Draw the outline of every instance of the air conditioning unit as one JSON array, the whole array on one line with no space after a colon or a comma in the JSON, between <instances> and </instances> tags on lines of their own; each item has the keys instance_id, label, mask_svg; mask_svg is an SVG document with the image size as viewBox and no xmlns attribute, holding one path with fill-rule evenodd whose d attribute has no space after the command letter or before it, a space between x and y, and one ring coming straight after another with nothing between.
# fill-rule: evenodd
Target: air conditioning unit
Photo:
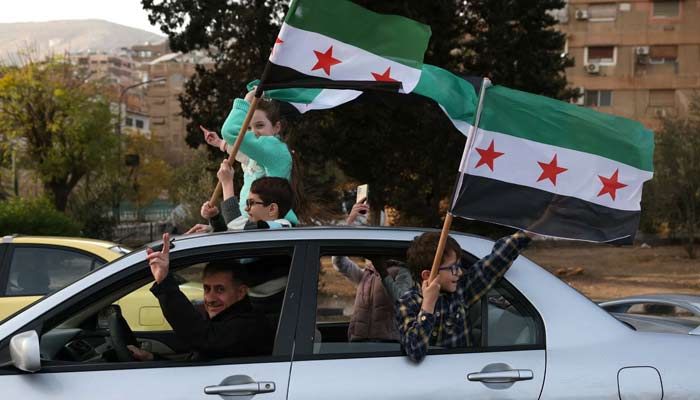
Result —
<instances>
[{"instance_id":1,"label":"air conditioning unit","mask_svg":"<svg viewBox=\"0 0 700 400\"><path fill-rule=\"evenodd\" d=\"M580 105L584 105L585 103L585 88L583 87L576 87L575 90L575 96L577 96L572 99L573 104Z\"/></svg>"},{"instance_id":2,"label":"air conditioning unit","mask_svg":"<svg viewBox=\"0 0 700 400\"><path fill-rule=\"evenodd\" d=\"M575 12L575 18L578 20L587 20L589 17L588 10L586 9L577 9Z\"/></svg>"},{"instance_id":3,"label":"air conditioning unit","mask_svg":"<svg viewBox=\"0 0 700 400\"><path fill-rule=\"evenodd\" d=\"M638 56L647 56L649 55L650 47L648 46L640 46L635 48L635 54Z\"/></svg>"},{"instance_id":4,"label":"air conditioning unit","mask_svg":"<svg viewBox=\"0 0 700 400\"><path fill-rule=\"evenodd\" d=\"M590 74L599 74L600 72L600 65L596 63L590 63L585 65L585 70Z\"/></svg>"}]
</instances>

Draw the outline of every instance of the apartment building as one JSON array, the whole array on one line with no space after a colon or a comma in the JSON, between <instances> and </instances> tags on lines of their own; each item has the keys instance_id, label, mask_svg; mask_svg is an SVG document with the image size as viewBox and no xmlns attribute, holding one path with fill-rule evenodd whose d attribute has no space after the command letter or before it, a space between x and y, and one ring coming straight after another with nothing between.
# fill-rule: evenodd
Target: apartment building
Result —
<instances>
[{"instance_id":1,"label":"apartment building","mask_svg":"<svg viewBox=\"0 0 700 400\"><path fill-rule=\"evenodd\" d=\"M581 94L578 104L639 121L652 129L660 127L659 117L683 115L687 113L690 99L694 92L700 93L700 6L699 0L668 0L660 1L638 0L619 1L569 0L568 5L557 13L560 24L558 28L566 34L567 42L565 51L575 59L575 66L567 69L566 73L570 84L578 89Z\"/></svg>"},{"instance_id":2,"label":"apartment building","mask_svg":"<svg viewBox=\"0 0 700 400\"><path fill-rule=\"evenodd\" d=\"M187 54L173 53L166 54L148 63L144 63L142 67L149 80L165 78L163 82L148 85L145 96L146 106L150 119L150 129L152 137L157 138L163 145L163 157L171 166L179 166L191 160L194 153L185 140L187 134L186 125L188 121L181 116L179 96L184 90L185 83L195 73L195 64L209 64L212 60L197 52Z\"/></svg>"}]
</instances>

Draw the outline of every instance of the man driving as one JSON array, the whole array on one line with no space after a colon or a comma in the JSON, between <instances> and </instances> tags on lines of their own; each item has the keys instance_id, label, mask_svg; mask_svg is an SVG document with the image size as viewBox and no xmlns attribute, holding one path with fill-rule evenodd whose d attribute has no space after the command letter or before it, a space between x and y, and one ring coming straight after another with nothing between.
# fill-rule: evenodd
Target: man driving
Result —
<instances>
[{"instance_id":1,"label":"man driving","mask_svg":"<svg viewBox=\"0 0 700 400\"><path fill-rule=\"evenodd\" d=\"M163 236L163 251L147 250L147 258L155 282L151 290L158 300L164 316L173 329L178 338L190 347L193 352L192 358L203 359L249 356L271 354L274 338L274 330L270 328L263 314L254 311L248 297L247 274L244 266L235 268L222 262L211 262L206 265L203 273L204 305L205 313L200 313L180 290L176 281L169 272L169 236L167 232ZM134 346L128 346L135 359L144 361L153 360L154 354Z\"/></svg>"}]
</instances>

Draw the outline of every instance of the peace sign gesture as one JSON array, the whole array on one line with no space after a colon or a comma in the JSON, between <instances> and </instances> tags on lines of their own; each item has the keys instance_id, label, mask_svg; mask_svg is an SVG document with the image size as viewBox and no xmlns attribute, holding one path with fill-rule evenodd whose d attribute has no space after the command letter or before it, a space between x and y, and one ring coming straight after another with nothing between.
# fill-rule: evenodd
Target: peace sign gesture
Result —
<instances>
[{"instance_id":1,"label":"peace sign gesture","mask_svg":"<svg viewBox=\"0 0 700 400\"><path fill-rule=\"evenodd\" d=\"M161 283L169 273L169 253L170 247L169 234L164 232L163 237L163 246L161 251L155 251L149 247L147 250L147 255L146 259L148 260L151 271L156 283Z\"/></svg>"}]
</instances>

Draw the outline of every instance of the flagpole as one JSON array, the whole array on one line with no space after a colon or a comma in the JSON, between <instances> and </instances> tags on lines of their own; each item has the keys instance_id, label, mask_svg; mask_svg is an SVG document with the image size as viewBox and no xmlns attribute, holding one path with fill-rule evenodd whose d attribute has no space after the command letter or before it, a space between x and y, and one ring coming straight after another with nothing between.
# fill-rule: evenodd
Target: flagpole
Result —
<instances>
[{"instance_id":1,"label":"flagpole","mask_svg":"<svg viewBox=\"0 0 700 400\"><path fill-rule=\"evenodd\" d=\"M477 110L474 123L470 128L460 164L459 169L459 177L457 180L450 204L450 209L453 208L462 186L463 172L467 164L469 151L473 145L476 132L480 120L485 92L487 87L491 86L490 79L484 78L482 82ZM432 266L428 282L431 283L436 277L443 255L448 235L453 219L453 215L447 211Z\"/></svg>"},{"instance_id":2,"label":"flagpole","mask_svg":"<svg viewBox=\"0 0 700 400\"><path fill-rule=\"evenodd\" d=\"M270 69L270 63L268 59L258 85L256 89L254 97L250 104L250 106L239 132L236 140L234 143L228 158L227 162L232 168L236 156L247 132L250 121L257 107L258 102L263 93L263 82L267 80ZM213 207L222 192L222 186L220 181L219 181L209 201L210 207Z\"/></svg>"}]
</instances>

